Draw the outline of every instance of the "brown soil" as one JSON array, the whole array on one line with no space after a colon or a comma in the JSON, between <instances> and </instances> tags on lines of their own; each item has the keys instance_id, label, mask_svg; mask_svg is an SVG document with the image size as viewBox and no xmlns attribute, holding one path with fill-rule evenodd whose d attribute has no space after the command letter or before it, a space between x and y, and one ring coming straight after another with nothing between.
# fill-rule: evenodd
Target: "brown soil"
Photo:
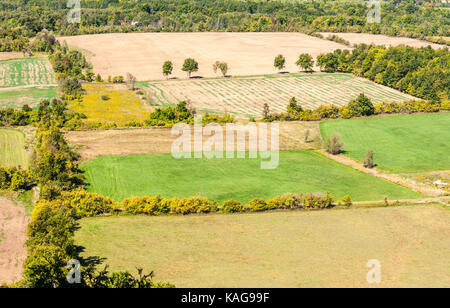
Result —
<instances>
[{"instance_id":1,"label":"brown soil","mask_svg":"<svg viewBox=\"0 0 450 308\"><path fill-rule=\"evenodd\" d=\"M26 228L29 220L24 207L15 205L12 201L6 199L0 198L0 283L12 283L21 280L23 263L25 259L26 255L25 240L26 242Z\"/></svg>"}]
</instances>

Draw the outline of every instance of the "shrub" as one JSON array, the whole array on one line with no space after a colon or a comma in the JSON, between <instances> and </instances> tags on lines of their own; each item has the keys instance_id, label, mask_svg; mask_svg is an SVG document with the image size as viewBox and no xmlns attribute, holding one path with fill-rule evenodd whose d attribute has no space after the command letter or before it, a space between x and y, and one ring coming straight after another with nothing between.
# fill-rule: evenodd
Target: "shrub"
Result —
<instances>
[{"instance_id":1,"label":"shrub","mask_svg":"<svg viewBox=\"0 0 450 308\"><path fill-rule=\"evenodd\" d=\"M350 207L352 204L352 200L350 196L351 195L346 195L342 198L342 202L343 202L345 206Z\"/></svg>"},{"instance_id":2,"label":"shrub","mask_svg":"<svg viewBox=\"0 0 450 308\"><path fill-rule=\"evenodd\" d=\"M168 206L171 214L180 214L184 215L198 213L198 214L203 213L207 213L211 212L216 211L218 206L217 202L213 201L209 201L207 197L192 197L188 198L177 199L179 198L163 199L161 201L163 207Z\"/></svg>"},{"instance_id":3,"label":"shrub","mask_svg":"<svg viewBox=\"0 0 450 308\"><path fill-rule=\"evenodd\" d=\"M354 114L358 116L369 116L374 114L375 110L375 109L370 99L362 93L355 99L350 101L350 102L347 106L350 111Z\"/></svg>"},{"instance_id":4,"label":"shrub","mask_svg":"<svg viewBox=\"0 0 450 308\"><path fill-rule=\"evenodd\" d=\"M243 212L246 210L244 206L239 201L233 200L227 200L229 201L225 201L221 209L225 213L234 213Z\"/></svg>"},{"instance_id":5,"label":"shrub","mask_svg":"<svg viewBox=\"0 0 450 308\"><path fill-rule=\"evenodd\" d=\"M250 201L249 206L251 210L252 211L256 212L268 210L269 209L267 204L264 199L260 198L255 198Z\"/></svg>"},{"instance_id":6,"label":"shrub","mask_svg":"<svg viewBox=\"0 0 450 308\"><path fill-rule=\"evenodd\" d=\"M331 137L325 140L325 147L327 152L334 155L341 153L341 150L344 145L339 134L335 133L331 136Z\"/></svg>"},{"instance_id":7,"label":"shrub","mask_svg":"<svg viewBox=\"0 0 450 308\"><path fill-rule=\"evenodd\" d=\"M56 208L66 208L74 211L74 214L77 218L90 217L107 214L114 214L117 210L119 206L117 202L113 201L110 197L104 196L94 193L89 193L81 189L73 191L62 191L60 195L54 200L49 204ZM45 201L40 201L38 204L42 202L47 202Z\"/></svg>"},{"instance_id":8,"label":"shrub","mask_svg":"<svg viewBox=\"0 0 450 308\"><path fill-rule=\"evenodd\" d=\"M322 209L327 208L332 206L332 199L329 193L327 191L326 195L318 194L313 194L311 193L306 195L304 199L304 208L307 209Z\"/></svg>"},{"instance_id":9,"label":"shrub","mask_svg":"<svg viewBox=\"0 0 450 308\"><path fill-rule=\"evenodd\" d=\"M373 168L375 166L374 163L374 159L373 161L374 154L372 150L369 150L366 154L363 164L365 168Z\"/></svg>"},{"instance_id":10,"label":"shrub","mask_svg":"<svg viewBox=\"0 0 450 308\"><path fill-rule=\"evenodd\" d=\"M122 206L127 214L144 214L149 215L156 216L169 213L170 209L167 205L167 203L162 204L160 195L152 197L134 197L126 199L122 201Z\"/></svg>"},{"instance_id":11,"label":"shrub","mask_svg":"<svg viewBox=\"0 0 450 308\"><path fill-rule=\"evenodd\" d=\"M267 208L270 209L293 209L302 208L303 206L302 199L302 195L287 193L280 196L278 196L271 199L267 200Z\"/></svg>"}]
</instances>

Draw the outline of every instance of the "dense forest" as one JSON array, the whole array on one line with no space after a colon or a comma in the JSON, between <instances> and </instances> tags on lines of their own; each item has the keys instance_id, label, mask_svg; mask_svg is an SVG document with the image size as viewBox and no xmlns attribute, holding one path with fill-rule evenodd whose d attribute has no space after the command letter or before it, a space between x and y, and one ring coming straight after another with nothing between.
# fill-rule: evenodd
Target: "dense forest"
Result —
<instances>
[{"instance_id":1,"label":"dense forest","mask_svg":"<svg viewBox=\"0 0 450 308\"><path fill-rule=\"evenodd\" d=\"M138 1L126 0L81 0L81 23L75 24L67 22L68 9L66 0L0 0L0 45L11 45L9 49L20 48L21 38L16 36L18 30L22 36L31 37L44 29L63 35L70 35L115 32L141 32L230 31L250 32L267 31L296 31L309 33L317 31L346 32L362 32L413 37L422 39L441 36L449 36L450 28L450 10L437 5L438 1L395 0L382 2L381 11L381 23L368 23L366 17L369 9L366 1L359 0L351 1L312 0L300 1L182 0L142 0Z\"/></svg>"},{"instance_id":2,"label":"dense forest","mask_svg":"<svg viewBox=\"0 0 450 308\"><path fill-rule=\"evenodd\" d=\"M323 71L330 72L348 72L371 80L389 87L395 88L401 91L421 98L435 101L446 100L450 98L450 54L447 48L435 50L430 47L414 48L406 46L390 47L367 45L361 44L351 51L345 50L337 50L331 53L318 55L317 63Z\"/></svg>"}]
</instances>

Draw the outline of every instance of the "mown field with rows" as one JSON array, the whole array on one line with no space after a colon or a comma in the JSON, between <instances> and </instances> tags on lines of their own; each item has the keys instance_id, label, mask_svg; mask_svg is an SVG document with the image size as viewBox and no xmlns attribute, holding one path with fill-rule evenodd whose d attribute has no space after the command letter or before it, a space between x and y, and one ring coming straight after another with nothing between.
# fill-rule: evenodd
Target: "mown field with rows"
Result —
<instances>
[{"instance_id":1,"label":"mown field with rows","mask_svg":"<svg viewBox=\"0 0 450 308\"><path fill-rule=\"evenodd\" d=\"M28 158L27 153L25 150L25 134L21 131L10 129L0 129L0 166L16 167L20 166L24 168L28 167Z\"/></svg>"},{"instance_id":2,"label":"mown field with rows","mask_svg":"<svg viewBox=\"0 0 450 308\"><path fill-rule=\"evenodd\" d=\"M332 74L320 73L316 74L303 74L269 75L221 79L174 80L142 83L149 92L155 105L163 106L176 103L185 100L190 100L199 111L208 111L227 112L238 115L247 116L260 116L266 102L272 112L280 112L285 110L290 98L295 96L300 104L304 107L312 109L322 104L344 105L361 93L367 95L374 103L385 101L389 102L413 99L410 95L404 94L396 90L379 85L368 80L356 77L350 74L342 74L338 73Z\"/></svg>"},{"instance_id":3,"label":"mown field with rows","mask_svg":"<svg viewBox=\"0 0 450 308\"><path fill-rule=\"evenodd\" d=\"M0 88L16 87L21 86L44 85L55 85L56 83L55 76L51 66L47 59L39 58L31 58L27 59L19 59L4 61L0 61Z\"/></svg>"}]
</instances>

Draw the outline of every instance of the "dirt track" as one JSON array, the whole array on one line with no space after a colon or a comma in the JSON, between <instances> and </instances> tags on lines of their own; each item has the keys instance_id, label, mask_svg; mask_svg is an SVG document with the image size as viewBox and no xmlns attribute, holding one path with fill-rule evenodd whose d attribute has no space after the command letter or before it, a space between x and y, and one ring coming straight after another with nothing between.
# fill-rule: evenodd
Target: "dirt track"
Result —
<instances>
[{"instance_id":1,"label":"dirt track","mask_svg":"<svg viewBox=\"0 0 450 308\"><path fill-rule=\"evenodd\" d=\"M286 58L286 71L295 72L299 70L295 63L301 53L309 53L315 58L318 54L330 52L337 49L350 49L344 45L299 33L208 33L128 33L87 35L57 38L61 41L65 41L70 45L88 51L89 59L93 64L95 73L100 73L105 79L109 75L124 75L129 72L136 76L139 81L165 79L162 73L162 64L167 60L171 60L174 64L174 69L172 77L187 78L186 73L181 70L184 59L191 57L199 61L199 70L194 76L212 77L216 76L212 68L213 63L218 60L226 61L230 68L229 74L236 76L264 74L272 74L277 72L273 65L275 56L282 53Z\"/></svg>"},{"instance_id":2,"label":"dirt track","mask_svg":"<svg viewBox=\"0 0 450 308\"><path fill-rule=\"evenodd\" d=\"M0 284L5 282L9 284L21 280L23 263L26 256L26 250L25 245L26 237L25 233L29 218L26 214L25 207L15 205L12 201L6 199L0 198Z\"/></svg>"}]
</instances>

